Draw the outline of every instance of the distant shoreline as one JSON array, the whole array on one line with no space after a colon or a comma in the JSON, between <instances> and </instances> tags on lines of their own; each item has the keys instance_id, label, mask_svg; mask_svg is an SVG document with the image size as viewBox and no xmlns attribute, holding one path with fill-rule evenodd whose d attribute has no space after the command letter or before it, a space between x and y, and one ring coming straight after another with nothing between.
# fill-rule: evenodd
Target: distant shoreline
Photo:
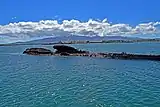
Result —
<instances>
[{"instance_id":1,"label":"distant shoreline","mask_svg":"<svg viewBox=\"0 0 160 107\"><path fill-rule=\"evenodd\" d=\"M86 40L82 41L62 41L56 42L42 43L28 43L22 42L16 43L4 44L0 44L0 46L12 46L27 45L48 45L63 44L88 44L103 43L107 43L105 44L114 43L136 43L149 42L153 43L154 42L160 42L160 39L142 39L138 40L109 40L95 41L86 41L88 40L84 41Z\"/></svg>"}]
</instances>

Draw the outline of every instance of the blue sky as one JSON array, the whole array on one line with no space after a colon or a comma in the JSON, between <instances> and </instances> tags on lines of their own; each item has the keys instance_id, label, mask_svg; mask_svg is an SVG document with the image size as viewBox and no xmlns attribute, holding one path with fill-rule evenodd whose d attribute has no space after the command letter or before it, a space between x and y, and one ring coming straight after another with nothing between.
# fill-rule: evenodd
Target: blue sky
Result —
<instances>
[{"instance_id":1,"label":"blue sky","mask_svg":"<svg viewBox=\"0 0 160 107\"><path fill-rule=\"evenodd\" d=\"M53 17L58 16L59 19L76 19L80 20L85 21L91 18L94 19L102 19L107 18L110 22L117 23L126 23L134 25L143 22L158 21L160 20L160 16L159 12L160 8L160 0L1 0L0 3L0 24L7 24L11 22L28 21L36 21L55 18Z\"/></svg>"},{"instance_id":2,"label":"blue sky","mask_svg":"<svg viewBox=\"0 0 160 107\"><path fill-rule=\"evenodd\" d=\"M134 37L136 36L144 38L160 38L160 16L159 12L160 8L160 0L78 0L80 1L74 0L0 0L0 43L6 43L31 40L39 38L44 38L52 36L68 36L72 35L85 36L127 36Z\"/></svg>"}]
</instances>

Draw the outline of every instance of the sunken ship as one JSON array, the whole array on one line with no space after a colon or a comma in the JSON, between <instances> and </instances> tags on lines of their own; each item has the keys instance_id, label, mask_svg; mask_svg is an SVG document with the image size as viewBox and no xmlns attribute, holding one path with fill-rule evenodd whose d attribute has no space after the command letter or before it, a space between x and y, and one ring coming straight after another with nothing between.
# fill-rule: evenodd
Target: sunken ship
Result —
<instances>
[{"instance_id":1,"label":"sunken ship","mask_svg":"<svg viewBox=\"0 0 160 107\"><path fill-rule=\"evenodd\" d=\"M30 48L26 49L23 53L25 54L32 55L36 55L45 56L43 55L52 56L80 56L97 57L102 58L115 59L132 60L151 60L160 61L160 55L153 55L137 54L133 54L124 52L118 53L113 52L97 53L86 51L79 50L73 47L65 45L54 45L53 47L55 51L52 51L48 49L42 48Z\"/></svg>"}]
</instances>

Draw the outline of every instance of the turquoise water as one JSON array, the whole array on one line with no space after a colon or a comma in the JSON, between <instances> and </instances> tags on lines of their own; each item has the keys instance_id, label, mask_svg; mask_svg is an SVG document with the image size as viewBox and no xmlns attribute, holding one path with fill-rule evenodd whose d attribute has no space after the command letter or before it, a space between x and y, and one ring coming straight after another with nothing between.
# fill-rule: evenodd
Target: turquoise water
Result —
<instances>
[{"instance_id":1,"label":"turquoise water","mask_svg":"<svg viewBox=\"0 0 160 107\"><path fill-rule=\"evenodd\" d=\"M160 107L160 62L152 61L121 60L107 59L98 58L82 57L66 57L44 56L33 56L23 55L22 53L26 48L31 47L46 47L52 50L52 46L12 46L8 47L0 47L0 107ZM134 43L132 44L88 44L74 45L76 48L93 51L100 52L112 51L113 52L119 52L123 51L133 53L141 53L148 54L152 53L156 54L160 54L160 43Z\"/></svg>"}]
</instances>

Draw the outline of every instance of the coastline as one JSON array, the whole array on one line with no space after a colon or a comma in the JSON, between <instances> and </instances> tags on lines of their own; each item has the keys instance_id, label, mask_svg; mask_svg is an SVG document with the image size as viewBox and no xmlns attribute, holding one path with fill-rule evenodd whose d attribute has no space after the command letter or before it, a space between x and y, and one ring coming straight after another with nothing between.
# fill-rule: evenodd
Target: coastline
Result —
<instances>
[{"instance_id":1,"label":"coastline","mask_svg":"<svg viewBox=\"0 0 160 107\"><path fill-rule=\"evenodd\" d=\"M0 46L12 46L27 45L49 45L64 44L89 44L104 43L108 44L111 43L136 43L149 42L153 43L156 42L160 42L160 39L141 39L139 40L109 40L95 41L84 41L86 40L82 41L62 41L56 42L42 43L30 43L24 42L14 43L4 44L0 44Z\"/></svg>"}]
</instances>

